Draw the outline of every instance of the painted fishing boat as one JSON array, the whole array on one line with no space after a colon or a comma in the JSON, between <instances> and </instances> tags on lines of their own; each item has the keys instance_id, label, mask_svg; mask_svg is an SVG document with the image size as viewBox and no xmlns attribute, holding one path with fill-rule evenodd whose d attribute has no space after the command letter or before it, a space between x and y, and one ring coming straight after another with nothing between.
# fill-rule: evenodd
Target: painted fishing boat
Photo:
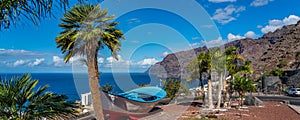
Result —
<instances>
[{"instance_id":1,"label":"painted fishing boat","mask_svg":"<svg viewBox=\"0 0 300 120\"><path fill-rule=\"evenodd\" d=\"M102 92L101 98L103 106L103 109L105 114L109 114L111 117L116 116L126 116L141 117L147 115L154 107L161 100L166 97L166 92L162 89L158 87L140 87L142 88L137 88L123 93L115 94L107 92Z\"/></svg>"}]
</instances>

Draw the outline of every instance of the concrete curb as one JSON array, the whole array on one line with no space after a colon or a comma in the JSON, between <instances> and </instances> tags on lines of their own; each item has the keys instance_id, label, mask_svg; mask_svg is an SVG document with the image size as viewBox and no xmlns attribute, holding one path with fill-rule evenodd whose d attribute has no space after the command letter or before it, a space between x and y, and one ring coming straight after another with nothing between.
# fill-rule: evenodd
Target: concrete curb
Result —
<instances>
[{"instance_id":1,"label":"concrete curb","mask_svg":"<svg viewBox=\"0 0 300 120\"><path fill-rule=\"evenodd\" d=\"M263 101L258 98L255 96L254 97L255 103L254 101L255 106L262 107L264 107L264 105Z\"/></svg>"},{"instance_id":2,"label":"concrete curb","mask_svg":"<svg viewBox=\"0 0 300 120\"><path fill-rule=\"evenodd\" d=\"M289 107L300 115L300 106L299 106L288 104Z\"/></svg>"}]
</instances>

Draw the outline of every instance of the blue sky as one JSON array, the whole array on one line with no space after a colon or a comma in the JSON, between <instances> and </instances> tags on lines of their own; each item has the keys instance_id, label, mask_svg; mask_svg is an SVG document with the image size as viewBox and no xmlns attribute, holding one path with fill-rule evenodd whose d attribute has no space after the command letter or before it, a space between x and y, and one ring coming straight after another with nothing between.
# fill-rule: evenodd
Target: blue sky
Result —
<instances>
[{"instance_id":1,"label":"blue sky","mask_svg":"<svg viewBox=\"0 0 300 120\"><path fill-rule=\"evenodd\" d=\"M300 19L300 0L195 0L162 1L158 0L140 0L136 3L135 0L109 0L102 3L104 8L108 8L110 14L116 14L116 21L120 22L118 28L124 31L126 40L122 40L122 51L119 53L120 61L113 60L108 50L104 49L100 51L98 60L101 72L143 72L153 64L162 60L166 55L171 53L194 48L205 45L212 46L223 44L227 42L247 37L252 38L259 38L265 33L272 31L285 25L293 24ZM57 25L61 22L57 19L62 17L63 12L56 12L56 18L47 18L41 21L40 25L34 26L28 21L21 22L7 30L0 31L0 73L20 72L24 73L33 72L73 72L77 70L85 70L84 66L77 65L78 58L74 58L71 63L65 64L62 60L64 56L56 46L55 42L55 38L61 30Z\"/></svg>"}]
</instances>

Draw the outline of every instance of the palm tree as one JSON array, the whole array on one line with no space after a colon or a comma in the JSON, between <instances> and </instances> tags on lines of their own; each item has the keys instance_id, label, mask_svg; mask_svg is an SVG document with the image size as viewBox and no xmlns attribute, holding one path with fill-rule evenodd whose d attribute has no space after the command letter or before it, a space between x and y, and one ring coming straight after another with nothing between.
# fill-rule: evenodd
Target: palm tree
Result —
<instances>
[{"instance_id":1,"label":"palm tree","mask_svg":"<svg viewBox=\"0 0 300 120\"><path fill-rule=\"evenodd\" d=\"M63 30L57 38L56 36L56 42L57 46L65 55L64 61L67 62L71 59L70 58L76 55L82 55L86 57L86 63L88 68L88 72L90 88L91 93L96 117L99 120L103 120L102 104L100 98L99 73L98 68L98 64L97 59L99 50L104 48L106 45L110 50L113 57L117 59L117 55L116 52L120 50L120 39L123 39L123 35L122 31L117 29L116 27L118 23L114 22L108 22L114 18L114 16L107 16L107 10L100 10L100 5L92 5L86 4L84 5L76 5L65 14L64 13L64 18L61 19L62 23L58 25L63 29Z\"/></svg>"},{"instance_id":2,"label":"palm tree","mask_svg":"<svg viewBox=\"0 0 300 120\"><path fill-rule=\"evenodd\" d=\"M232 77L230 78L230 82L235 80L234 76L238 74L238 75L247 76L251 73L253 72L253 71L250 64L251 64L251 61L247 60L245 60L242 56L238 54L238 48L234 47L230 47L225 50L226 58L226 67L229 73ZM227 89L227 93L228 91L230 98L232 95L233 91L233 87L230 83ZM226 92L225 90L224 99L226 102ZM226 86L226 84L224 81L224 86Z\"/></svg>"},{"instance_id":3,"label":"palm tree","mask_svg":"<svg viewBox=\"0 0 300 120\"><path fill-rule=\"evenodd\" d=\"M209 53L203 52L202 52L194 59L189 63L187 67L187 71L189 74L187 81L194 80L198 79L200 83L202 95L202 100L204 104L205 100L205 94L203 80L203 73L209 73L209 72L211 69L211 58ZM211 87L211 83L208 83L208 87ZM211 82L209 78L208 81L209 82ZM208 106L211 107L211 105ZM210 105L210 102L209 103Z\"/></svg>"},{"instance_id":4,"label":"palm tree","mask_svg":"<svg viewBox=\"0 0 300 120\"><path fill-rule=\"evenodd\" d=\"M225 69L226 57L224 52L223 52L221 47L215 47L210 49L210 53L212 58L212 69L216 71L217 72L219 77L218 92L218 98L217 102L216 109L220 109L220 107L222 100L221 102L222 96L222 89L223 91L222 86L223 80L225 73L224 75Z\"/></svg>"},{"instance_id":5,"label":"palm tree","mask_svg":"<svg viewBox=\"0 0 300 120\"><path fill-rule=\"evenodd\" d=\"M19 77L13 77L9 80L1 80L0 85L0 119L16 119L20 120L39 119L45 118L54 119L61 119L73 117L75 116L75 112L74 108L78 108L75 104L66 102L67 98L65 95L58 95L51 92L46 92L48 86L44 86L40 88L36 89L36 86L39 80L32 80L30 75L28 74Z\"/></svg>"},{"instance_id":6,"label":"palm tree","mask_svg":"<svg viewBox=\"0 0 300 120\"><path fill-rule=\"evenodd\" d=\"M241 98L240 103L241 107L242 106L244 102L243 98L245 97L245 93L248 92L252 92L256 90L256 88L253 84L253 81L252 80L248 80L246 76L239 77L241 76L237 75L236 76L234 81L230 81L230 83L233 87L233 89L239 93L239 97Z\"/></svg>"}]
</instances>

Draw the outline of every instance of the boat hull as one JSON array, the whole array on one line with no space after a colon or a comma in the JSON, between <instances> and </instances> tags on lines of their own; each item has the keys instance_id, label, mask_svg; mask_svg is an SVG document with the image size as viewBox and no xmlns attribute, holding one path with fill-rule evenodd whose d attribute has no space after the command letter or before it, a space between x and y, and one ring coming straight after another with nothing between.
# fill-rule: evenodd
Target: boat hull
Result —
<instances>
[{"instance_id":1,"label":"boat hull","mask_svg":"<svg viewBox=\"0 0 300 120\"><path fill-rule=\"evenodd\" d=\"M113 95L103 92L104 93L101 98L103 102L103 108L107 110L117 111L120 112L134 114L146 114L150 112L156 104L158 104L159 101L153 102L146 102L148 103L143 102L139 102L131 100L118 96Z\"/></svg>"}]
</instances>

